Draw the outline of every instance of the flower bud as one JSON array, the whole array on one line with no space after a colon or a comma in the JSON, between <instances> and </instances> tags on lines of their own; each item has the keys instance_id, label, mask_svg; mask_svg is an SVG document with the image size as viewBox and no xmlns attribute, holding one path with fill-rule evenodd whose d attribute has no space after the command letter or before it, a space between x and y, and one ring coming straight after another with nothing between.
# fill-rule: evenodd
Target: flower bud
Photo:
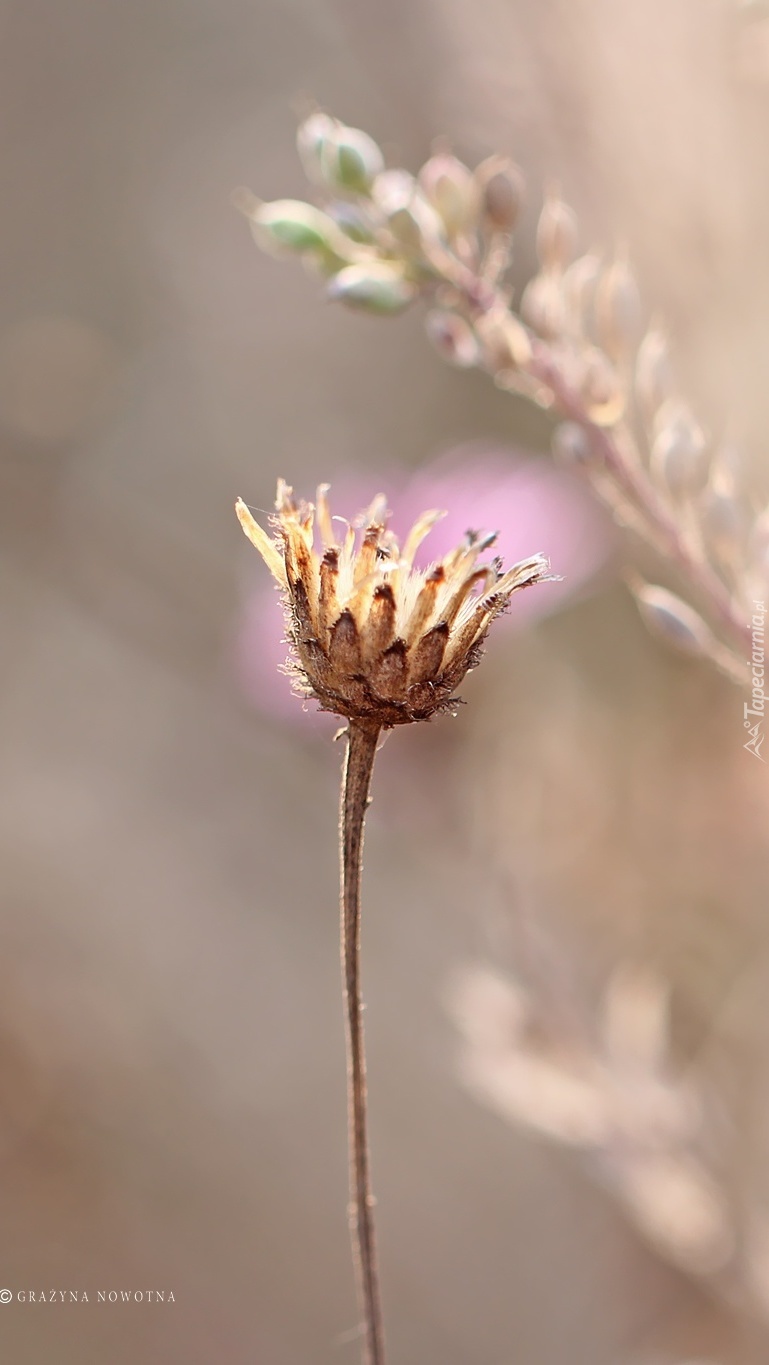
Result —
<instances>
[{"instance_id":1,"label":"flower bud","mask_svg":"<svg viewBox=\"0 0 769 1365\"><path fill-rule=\"evenodd\" d=\"M552 436L551 445L554 459L564 467L583 470L596 465L596 458L587 435L583 428L574 422L561 422L555 429Z\"/></svg>"},{"instance_id":2,"label":"flower bud","mask_svg":"<svg viewBox=\"0 0 769 1365\"><path fill-rule=\"evenodd\" d=\"M712 632L697 612L673 593L661 587L640 582L631 586L642 616L652 631L681 653L697 657L705 657L709 655L714 642Z\"/></svg>"},{"instance_id":3,"label":"flower bud","mask_svg":"<svg viewBox=\"0 0 769 1365\"><path fill-rule=\"evenodd\" d=\"M313 182L337 191L366 194L374 179L383 170L384 160L380 148L366 132L346 126L320 111L313 114L300 125L297 134L297 146L302 163L308 176Z\"/></svg>"},{"instance_id":4,"label":"flower bud","mask_svg":"<svg viewBox=\"0 0 769 1365\"><path fill-rule=\"evenodd\" d=\"M708 466L708 455L705 435L684 404L666 403L661 410L655 424L656 432L650 454L650 467L653 475L673 497L681 497L700 490L707 478Z\"/></svg>"},{"instance_id":5,"label":"flower bud","mask_svg":"<svg viewBox=\"0 0 769 1365\"><path fill-rule=\"evenodd\" d=\"M269 203L258 203L248 211L253 234L258 244L265 250L274 255L335 250L339 247L341 234L329 215L309 204L293 200L280 200Z\"/></svg>"},{"instance_id":6,"label":"flower bud","mask_svg":"<svg viewBox=\"0 0 769 1365\"><path fill-rule=\"evenodd\" d=\"M553 341L561 337L564 329L565 319L564 299L558 281L549 274L543 273L534 277L525 288L521 299L520 312L525 321L546 341Z\"/></svg>"},{"instance_id":7,"label":"flower bud","mask_svg":"<svg viewBox=\"0 0 769 1365\"><path fill-rule=\"evenodd\" d=\"M518 220L525 195L525 183L523 172L513 161L501 156L490 156L475 169L474 180L477 192L482 226L490 233L512 233Z\"/></svg>"},{"instance_id":8,"label":"flower bud","mask_svg":"<svg viewBox=\"0 0 769 1365\"><path fill-rule=\"evenodd\" d=\"M299 157L308 179L315 184L323 184L325 179L322 167L322 154L325 143L334 136L338 126L337 121L325 113L318 111L312 114L300 124L297 130L296 141Z\"/></svg>"},{"instance_id":9,"label":"flower bud","mask_svg":"<svg viewBox=\"0 0 769 1365\"><path fill-rule=\"evenodd\" d=\"M706 540L711 550L724 563L731 563L743 555L749 531L747 515L737 496L735 485L730 472L716 466L713 471L710 482L698 503L701 525Z\"/></svg>"},{"instance_id":10,"label":"flower bud","mask_svg":"<svg viewBox=\"0 0 769 1365\"><path fill-rule=\"evenodd\" d=\"M467 322L457 314L443 310L433 310L428 315L426 321L427 335L440 356L449 363L460 368L467 368L477 364L479 357L479 347L475 335Z\"/></svg>"},{"instance_id":11,"label":"flower bud","mask_svg":"<svg viewBox=\"0 0 769 1365\"><path fill-rule=\"evenodd\" d=\"M400 167L384 170L376 179L371 188L371 199L386 217L387 216L411 201L417 191L416 177Z\"/></svg>"},{"instance_id":12,"label":"flower bud","mask_svg":"<svg viewBox=\"0 0 769 1365\"><path fill-rule=\"evenodd\" d=\"M442 225L437 215L429 204L419 195L415 195L411 201L390 213L387 218L387 225L397 242L410 253L420 253L425 246L440 239Z\"/></svg>"},{"instance_id":13,"label":"flower bud","mask_svg":"<svg viewBox=\"0 0 769 1365\"><path fill-rule=\"evenodd\" d=\"M360 245L371 245L374 241L374 229L366 213L356 204L346 201L338 201L329 207L328 212L341 231L352 241Z\"/></svg>"},{"instance_id":14,"label":"flower bud","mask_svg":"<svg viewBox=\"0 0 769 1365\"><path fill-rule=\"evenodd\" d=\"M576 250L578 228L576 216L571 208L554 195L547 198L543 206L538 223L536 239L536 248L538 258L544 270L561 271L573 260Z\"/></svg>"},{"instance_id":15,"label":"flower bud","mask_svg":"<svg viewBox=\"0 0 769 1365\"><path fill-rule=\"evenodd\" d=\"M672 369L667 340L661 331L652 328L647 333L640 345L636 362L636 391L640 402L649 416L654 414L665 401L670 398L673 386Z\"/></svg>"},{"instance_id":16,"label":"flower bud","mask_svg":"<svg viewBox=\"0 0 769 1365\"><path fill-rule=\"evenodd\" d=\"M383 169L384 159L381 150L374 140L364 131L339 124L334 132L323 140L320 152L320 165L324 181L333 189L367 195L373 182Z\"/></svg>"},{"instance_id":17,"label":"flower bud","mask_svg":"<svg viewBox=\"0 0 769 1365\"><path fill-rule=\"evenodd\" d=\"M531 358L531 344L525 328L515 316L506 309L499 308L482 315L475 324L475 333L481 348L483 363L486 369L497 378L509 371L524 368Z\"/></svg>"},{"instance_id":18,"label":"flower bud","mask_svg":"<svg viewBox=\"0 0 769 1365\"><path fill-rule=\"evenodd\" d=\"M602 348L612 360L621 360L637 343L641 329L641 302L637 285L626 263L617 259L599 279L595 294L595 318L597 339Z\"/></svg>"},{"instance_id":19,"label":"flower bud","mask_svg":"<svg viewBox=\"0 0 769 1365\"><path fill-rule=\"evenodd\" d=\"M418 178L419 184L428 201L434 208L443 224L446 234L450 237L466 232L474 226L478 208L478 195L473 176L469 169L450 153L439 153L429 159L420 170Z\"/></svg>"},{"instance_id":20,"label":"flower bud","mask_svg":"<svg viewBox=\"0 0 769 1365\"><path fill-rule=\"evenodd\" d=\"M402 270L394 264L373 261L369 263L349 266L341 270L329 284L328 295L331 299L341 301L350 307L374 314L385 315L402 312L416 296L416 287L405 278Z\"/></svg>"},{"instance_id":21,"label":"flower bud","mask_svg":"<svg viewBox=\"0 0 769 1365\"><path fill-rule=\"evenodd\" d=\"M563 299L570 329L584 337L592 334L594 295L600 274L601 264L597 256L589 254L577 258L564 272L561 283Z\"/></svg>"},{"instance_id":22,"label":"flower bud","mask_svg":"<svg viewBox=\"0 0 769 1365\"><path fill-rule=\"evenodd\" d=\"M579 389L587 412L592 421L601 426L610 426L620 419L625 407L625 395L615 368L604 354L596 348L590 348L584 355L584 365Z\"/></svg>"}]
</instances>

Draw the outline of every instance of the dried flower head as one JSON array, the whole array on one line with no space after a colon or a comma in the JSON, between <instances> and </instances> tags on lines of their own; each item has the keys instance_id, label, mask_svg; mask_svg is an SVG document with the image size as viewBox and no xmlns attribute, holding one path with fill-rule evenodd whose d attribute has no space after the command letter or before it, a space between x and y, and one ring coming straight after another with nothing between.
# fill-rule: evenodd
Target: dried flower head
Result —
<instances>
[{"instance_id":1,"label":"dried flower head","mask_svg":"<svg viewBox=\"0 0 769 1365\"><path fill-rule=\"evenodd\" d=\"M258 524L240 499L236 510L245 533L261 554L281 589L298 690L317 699L325 710L384 728L425 719L455 704L455 690L478 661L488 627L519 589L550 578L548 561L539 553L503 572L500 559L479 563L496 538L469 530L462 544L423 571L412 565L418 547L442 513L430 510L419 517L401 546L387 524L389 516L384 496L375 498L357 527L330 515L326 485L319 486L315 504L294 500L292 489L281 480L278 485L273 538ZM320 548L315 547L315 522L320 534Z\"/></svg>"}]
</instances>

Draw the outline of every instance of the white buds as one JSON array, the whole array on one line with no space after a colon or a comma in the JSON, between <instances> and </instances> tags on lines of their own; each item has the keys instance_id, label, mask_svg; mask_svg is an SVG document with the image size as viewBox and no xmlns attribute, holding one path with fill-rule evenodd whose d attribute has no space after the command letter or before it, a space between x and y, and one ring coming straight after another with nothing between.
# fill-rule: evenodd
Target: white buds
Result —
<instances>
[{"instance_id":1,"label":"white buds","mask_svg":"<svg viewBox=\"0 0 769 1365\"><path fill-rule=\"evenodd\" d=\"M358 310L380 315L396 314L404 310L413 300L416 294L415 286L407 280L401 268L395 264L374 261L343 268L328 284L328 296Z\"/></svg>"},{"instance_id":2,"label":"white buds","mask_svg":"<svg viewBox=\"0 0 769 1365\"><path fill-rule=\"evenodd\" d=\"M698 657L710 657L715 642L712 632L697 612L673 593L659 586L651 585L640 580L630 582L642 616L651 630L680 653Z\"/></svg>"}]
</instances>

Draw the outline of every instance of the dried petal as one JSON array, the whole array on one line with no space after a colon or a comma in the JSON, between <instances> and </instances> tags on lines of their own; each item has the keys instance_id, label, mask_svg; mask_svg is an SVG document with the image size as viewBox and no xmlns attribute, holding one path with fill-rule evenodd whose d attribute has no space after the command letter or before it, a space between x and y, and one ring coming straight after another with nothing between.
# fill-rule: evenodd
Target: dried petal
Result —
<instances>
[{"instance_id":1,"label":"dried petal","mask_svg":"<svg viewBox=\"0 0 769 1365\"><path fill-rule=\"evenodd\" d=\"M325 553L321 561L319 575L320 582L319 599L319 634L321 642L326 646L331 628L339 614L339 606L337 589L339 577L339 552L335 547L331 547Z\"/></svg>"},{"instance_id":2,"label":"dried petal","mask_svg":"<svg viewBox=\"0 0 769 1365\"><path fill-rule=\"evenodd\" d=\"M408 674L409 687L440 676L440 672L450 631L448 622L440 622L425 634L415 646L410 655Z\"/></svg>"},{"instance_id":3,"label":"dried petal","mask_svg":"<svg viewBox=\"0 0 769 1365\"><path fill-rule=\"evenodd\" d=\"M405 637L408 645L412 644L421 637L432 620L435 612L440 590L443 584L445 576L443 565L437 565L426 579L407 622Z\"/></svg>"},{"instance_id":4,"label":"dried petal","mask_svg":"<svg viewBox=\"0 0 769 1365\"><path fill-rule=\"evenodd\" d=\"M329 661L334 671L344 675L358 676L362 669L362 658L360 637L353 615L349 610L344 610L332 628L328 653Z\"/></svg>"},{"instance_id":5,"label":"dried petal","mask_svg":"<svg viewBox=\"0 0 769 1365\"><path fill-rule=\"evenodd\" d=\"M395 635L396 607L395 596L390 582L379 585L375 590L363 637L364 654L367 661L374 661L392 644Z\"/></svg>"},{"instance_id":6,"label":"dried petal","mask_svg":"<svg viewBox=\"0 0 769 1365\"><path fill-rule=\"evenodd\" d=\"M397 639L385 652L372 670L372 685L377 695L386 700L402 700L405 693L407 670L407 646L403 640Z\"/></svg>"},{"instance_id":7,"label":"dried petal","mask_svg":"<svg viewBox=\"0 0 769 1365\"><path fill-rule=\"evenodd\" d=\"M238 498L236 502L236 512L241 525L248 538L262 556L274 577L281 587L287 587L285 561L274 542L257 522L242 499Z\"/></svg>"}]
</instances>

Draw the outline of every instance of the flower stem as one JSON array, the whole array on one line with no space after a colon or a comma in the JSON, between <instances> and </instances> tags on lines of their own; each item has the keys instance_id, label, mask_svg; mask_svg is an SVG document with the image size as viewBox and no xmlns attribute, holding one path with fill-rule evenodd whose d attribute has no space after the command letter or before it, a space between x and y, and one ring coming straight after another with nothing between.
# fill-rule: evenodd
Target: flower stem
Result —
<instances>
[{"instance_id":1,"label":"flower stem","mask_svg":"<svg viewBox=\"0 0 769 1365\"><path fill-rule=\"evenodd\" d=\"M364 825L379 728L350 720L347 751L343 770L340 825L341 881L341 949L347 1037L348 1073L348 1132L350 1159L350 1223L360 1302L365 1328L365 1365L385 1365L384 1337L376 1254L374 1220L374 1198L371 1188L367 1120L367 1095L363 1019L360 977L360 895Z\"/></svg>"}]
</instances>

